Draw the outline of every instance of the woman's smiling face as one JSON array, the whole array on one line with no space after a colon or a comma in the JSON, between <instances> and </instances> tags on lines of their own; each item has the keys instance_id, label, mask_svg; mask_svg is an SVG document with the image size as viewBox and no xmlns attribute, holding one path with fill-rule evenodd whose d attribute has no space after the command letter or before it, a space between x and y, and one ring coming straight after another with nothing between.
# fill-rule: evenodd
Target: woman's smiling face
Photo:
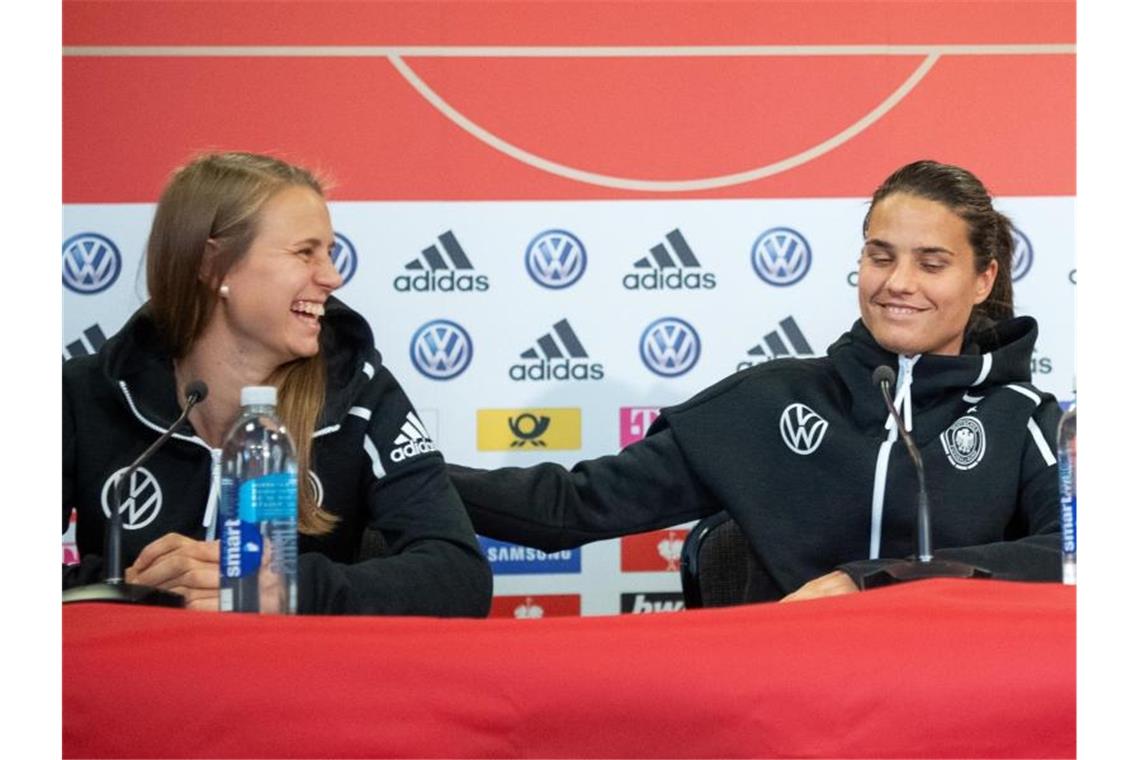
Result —
<instances>
[{"instance_id":1,"label":"woman's smiling face","mask_svg":"<svg viewBox=\"0 0 1140 760\"><path fill-rule=\"evenodd\" d=\"M977 272L967 223L946 206L938 202L900 192L885 197L874 206L869 217L859 268L858 293L862 320L879 344L890 351L910 356L926 353L955 355L960 353L964 335L973 307L986 299L992 289L998 265L993 260L981 273Z\"/></svg>"},{"instance_id":2,"label":"woman's smiling face","mask_svg":"<svg viewBox=\"0 0 1140 760\"><path fill-rule=\"evenodd\" d=\"M323 198L311 189L293 185L278 192L267 201L259 213L256 236L247 251L222 279L229 291L223 311L226 325L246 351L263 353L279 365L298 358L316 355L319 347L320 319L329 295L343 282L331 259L334 237L327 206Z\"/></svg>"}]
</instances>

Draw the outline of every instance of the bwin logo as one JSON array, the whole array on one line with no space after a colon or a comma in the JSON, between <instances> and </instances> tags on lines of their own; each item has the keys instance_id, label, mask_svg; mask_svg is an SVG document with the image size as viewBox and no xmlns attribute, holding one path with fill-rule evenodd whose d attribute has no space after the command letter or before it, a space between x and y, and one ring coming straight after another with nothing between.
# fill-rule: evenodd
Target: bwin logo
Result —
<instances>
[{"instance_id":1,"label":"bwin logo","mask_svg":"<svg viewBox=\"0 0 1140 760\"><path fill-rule=\"evenodd\" d=\"M668 613L684 611L684 600L681 594L673 592L665 593L622 593L621 598L621 612L629 614Z\"/></svg>"},{"instance_id":2,"label":"bwin logo","mask_svg":"<svg viewBox=\"0 0 1140 760\"><path fill-rule=\"evenodd\" d=\"M414 334L410 346L411 360L416 369L428 378L436 380L450 380L464 372L471 362L473 351L473 346L470 336L461 326L448 320L438 319L422 325Z\"/></svg>"},{"instance_id":3,"label":"bwin logo","mask_svg":"<svg viewBox=\"0 0 1140 760\"><path fill-rule=\"evenodd\" d=\"M119 510L123 517L123 529L128 530L137 530L145 527L154 521L161 510L163 499L162 491L154 475L147 468L140 467L132 474L130 482L124 491ZM103 511L108 520L111 516L112 487L129 468L124 467L113 473L106 481L103 487L101 497Z\"/></svg>"},{"instance_id":4,"label":"bwin logo","mask_svg":"<svg viewBox=\"0 0 1140 760\"><path fill-rule=\"evenodd\" d=\"M68 344L65 348L64 360L95 354L106 342L106 338L99 324L95 324L83 331L83 337Z\"/></svg>"},{"instance_id":5,"label":"bwin logo","mask_svg":"<svg viewBox=\"0 0 1140 760\"><path fill-rule=\"evenodd\" d=\"M437 447L430 437L424 425L413 412L409 411L399 433L392 442L394 447L389 454L391 461L398 463L420 454L437 451Z\"/></svg>"},{"instance_id":6,"label":"bwin logo","mask_svg":"<svg viewBox=\"0 0 1140 760\"><path fill-rule=\"evenodd\" d=\"M675 377L685 374L695 365L700 355L701 346L699 336L695 329L685 321L675 317L665 317L655 321L646 328L640 339L640 355L645 366L653 372L664 377Z\"/></svg>"},{"instance_id":7,"label":"bwin logo","mask_svg":"<svg viewBox=\"0 0 1140 760\"><path fill-rule=\"evenodd\" d=\"M554 289L561 289L571 286L581 278L584 273L587 262L586 249L578 238L570 232L559 229L551 229L541 233L531 240L527 247L525 255L525 264L529 275L535 282L544 287Z\"/></svg>"},{"instance_id":8,"label":"bwin logo","mask_svg":"<svg viewBox=\"0 0 1140 760\"><path fill-rule=\"evenodd\" d=\"M350 281L356 272L358 259L355 247L347 237L340 233L334 233L334 242L330 254L334 266L342 278L342 287Z\"/></svg>"},{"instance_id":9,"label":"bwin logo","mask_svg":"<svg viewBox=\"0 0 1140 760\"><path fill-rule=\"evenodd\" d=\"M550 427L551 418L545 415L538 417L530 413L524 413L515 418L508 418L508 426L516 439L510 443L511 448L524 447L528 444L535 447L546 447L546 443L540 439Z\"/></svg>"},{"instance_id":10,"label":"bwin logo","mask_svg":"<svg viewBox=\"0 0 1140 760\"><path fill-rule=\"evenodd\" d=\"M764 232L758 237L753 245L751 255L753 267L759 277L769 284L777 286L790 286L800 281L807 273L811 265L811 250L805 238L793 229L782 227L777 227Z\"/></svg>"},{"instance_id":11,"label":"bwin logo","mask_svg":"<svg viewBox=\"0 0 1140 760\"><path fill-rule=\"evenodd\" d=\"M603 364L589 362L587 353L577 336L566 319L562 319L553 325L553 333L548 333L537 339L537 348L530 348L520 354L521 359L530 360L526 363L517 363L510 366L508 373L511 380L518 381L573 380L577 381L600 380L605 376Z\"/></svg>"},{"instance_id":12,"label":"bwin logo","mask_svg":"<svg viewBox=\"0 0 1140 760\"><path fill-rule=\"evenodd\" d=\"M1014 283L1020 280L1031 270L1033 262L1033 250L1029 238L1020 230L1015 227L1011 227L1013 242L1011 262L1011 278Z\"/></svg>"},{"instance_id":13,"label":"bwin logo","mask_svg":"<svg viewBox=\"0 0 1140 760\"><path fill-rule=\"evenodd\" d=\"M474 266L452 231L448 230L437 238L442 248L434 244L421 251L421 257L407 263L403 269L413 274L404 274L396 277L393 284L397 292L483 292L489 289L488 276L473 274Z\"/></svg>"},{"instance_id":14,"label":"bwin logo","mask_svg":"<svg viewBox=\"0 0 1140 760\"><path fill-rule=\"evenodd\" d=\"M63 261L62 282L69 290L84 295L91 295L107 290L117 279L121 270L121 255L115 244L108 238L95 233L81 233L68 238L63 244Z\"/></svg>"},{"instance_id":15,"label":"bwin logo","mask_svg":"<svg viewBox=\"0 0 1140 760\"><path fill-rule=\"evenodd\" d=\"M714 273L700 271L702 266L678 228L666 234L666 239L675 256L671 256L666 244L658 244L650 249L651 256L644 257L635 262L633 266L638 271L625 275L622 280L623 287L628 290L687 290L712 289L716 287L716 278Z\"/></svg>"},{"instance_id":16,"label":"bwin logo","mask_svg":"<svg viewBox=\"0 0 1140 760\"><path fill-rule=\"evenodd\" d=\"M793 356L812 356L813 352L805 337L792 316L789 316L778 323L779 329L765 335L762 342L747 351L748 355L754 358L740 362L736 367L737 371L749 368L759 362L777 358Z\"/></svg>"},{"instance_id":17,"label":"bwin logo","mask_svg":"<svg viewBox=\"0 0 1140 760\"><path fill-rule=\"evenodd\" d=\"M783 440L790 450L797 454L806 455L813 453L820 445L828 427L829 423L808 407L801 403L794 403L785 408L780 418L779 425Z\"/></svg>"}]
</instances>

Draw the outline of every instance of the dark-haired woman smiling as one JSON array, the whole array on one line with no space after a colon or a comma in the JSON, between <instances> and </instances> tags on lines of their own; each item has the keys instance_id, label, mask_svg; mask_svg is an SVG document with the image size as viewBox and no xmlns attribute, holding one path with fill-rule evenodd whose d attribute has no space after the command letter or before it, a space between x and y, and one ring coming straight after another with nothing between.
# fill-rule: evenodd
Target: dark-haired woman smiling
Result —
<instances>
[{"instance_id":1,"label":"dark-haired woman smiling","mask_svg":"<svg viewBox=\"0 0 1140 760\"><path fill-rule=\"evenodd\" d=\"M897 371L894 400L923 457L934 516L935 556L978 564L1006 579L1059 580L1058 492L1054 436L1061 411L1053 397L1031 386L1030 363L1038 328L1032 317L1013 317L1010 270L1012 243L1010 220L995 210L983 184L965 168L920 160L897 169L874 193L865 222L858 285L859 320L818 359L776 359L729 377L681 404L664 409L645 439L616 454L580 463L569 470L554 464L486 471L451 465L450 473L480 534L550 550L668 526L725 510L738 522L782 597L792 600L854 592L863 576L908 556L914 545L916 476L871 374L883 364Z\"/></svg>"}]
</instances>

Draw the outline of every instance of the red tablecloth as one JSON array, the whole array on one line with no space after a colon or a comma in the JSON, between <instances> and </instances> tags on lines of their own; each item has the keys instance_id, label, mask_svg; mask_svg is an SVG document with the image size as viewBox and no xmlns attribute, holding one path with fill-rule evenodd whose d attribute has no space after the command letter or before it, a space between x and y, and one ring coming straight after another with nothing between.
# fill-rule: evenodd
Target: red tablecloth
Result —
<instances>
[{"instance_id":1,"label":"red tablecloth","mask_svg":"<svg viewBox=\"0 0 1140 760\"><path fill-rule=\"evenodd\" d=\"M442 757L648 757L745 756L848 757L1071 757L1075 755L1075 591L1061 585L936 580L819 601L654 615L514 621L304 617L290 619L88 604L68 605L63 610L63 748L65 757Z\"/></svg>"}]
</instances>

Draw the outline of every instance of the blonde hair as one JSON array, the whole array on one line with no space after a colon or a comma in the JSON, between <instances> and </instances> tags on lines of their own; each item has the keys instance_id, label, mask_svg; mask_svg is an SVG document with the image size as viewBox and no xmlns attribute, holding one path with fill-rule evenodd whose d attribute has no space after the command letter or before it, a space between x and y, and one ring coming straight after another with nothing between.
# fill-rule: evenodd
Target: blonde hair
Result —
<instances>
[{"instance_id":1,"label":"blonde hair","mask_svg":"<svg viewBox=\"0 0 1140 760\"><path fill-rule=\"evenodd\" d=\"M228 270L247 252L257 232L258 212L271 197L286 187L303 186L324 197L323 184L308 170L265 155L233 152L203 154L175 171L159 199L147 245L146 268L151 313L171 355L176 359L184 357L204 331L218 299L217 285ZM298 469L298 525L300 532L311 535L328 534L336 524L336 516L320 509L306 475L312 464L312 434L324 404L326 380L324 359L319 353L312 357L297 359L278 368L267 381L278 387L278 415L295 441ZM211 243L215 248L206 277L202 276L205 254Z\"/></svg>"}]
</instances>

